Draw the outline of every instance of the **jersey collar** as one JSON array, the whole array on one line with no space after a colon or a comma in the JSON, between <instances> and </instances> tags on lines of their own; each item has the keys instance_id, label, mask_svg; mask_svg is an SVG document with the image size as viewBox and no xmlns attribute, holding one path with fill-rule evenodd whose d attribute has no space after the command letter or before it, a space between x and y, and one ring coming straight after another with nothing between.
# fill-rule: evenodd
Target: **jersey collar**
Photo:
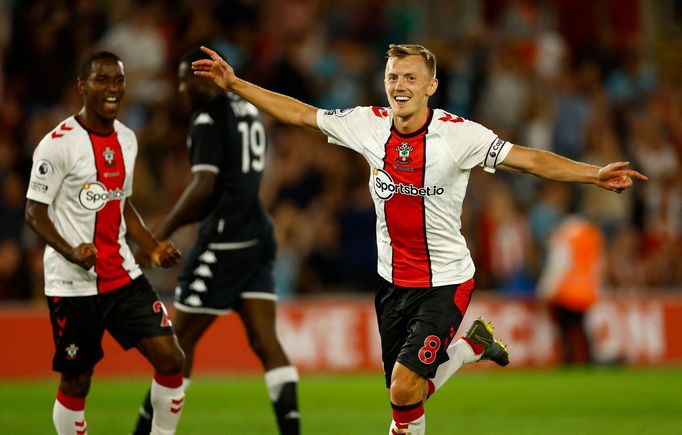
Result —
<instances>
[{"instance_id":1,"label":"jersey collar","mask_svg":"<svg viewBox=\"0 0 682 435\"><path fill-rule=\"evenodd\" d=\"M400 133L395 127L392 121L391 129L392 133L402 138L408 138L417 136L421 134L426 131L428 127L432 120L434 111L430 107L429 110L428 115L424 124L420 128L415 131L411 133L405 134Z\"/></svg>"}]
</instances>

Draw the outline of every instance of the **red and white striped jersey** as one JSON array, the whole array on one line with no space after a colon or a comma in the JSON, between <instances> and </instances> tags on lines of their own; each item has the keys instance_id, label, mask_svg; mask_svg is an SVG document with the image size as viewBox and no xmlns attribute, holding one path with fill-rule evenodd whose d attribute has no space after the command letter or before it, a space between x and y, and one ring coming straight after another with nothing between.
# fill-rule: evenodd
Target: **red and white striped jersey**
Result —
<instances>
[{"instance_id":1,"label":"red and white striped jersey","mask_svg":"<svg viewBox=\"0 0 682 435\"><path fill-rule=\"evenodd\" d=\"M49 296L86 296L116 290L142 274L126 242L126 227L123 215L125 199L131 195L135 159L137 152L137 139L131 130L118 121L114 122L114 132L108 135L100 135L85 128L76 117L71 116L44 137L34 151L33 164L27 198L48 205L48 214L60 235L74 247L82 243L93 243L97 249L97 263L88 271L68 261L50 246L46 247L44 255L45 293Z\"/></svg>"},{"instance_id":2,"label":"red and white striped jersey","mask_svg":"<svg viewBox=\"0 0 682 435\"><path fill-rule=\"evenodd\" d=\"M369 189L374 202L377 219L376 228L379 275L393 284L408 287L428 287L463 283L473 277L475 268L464 238L460 233L462 204L465 195L471 169L479 164L488 172L495 172L495 166L504 160L512 146L481 125L438 109L431 111L428 120L422 128L408 135L401 135L393 126L392 110L381 107L358 107L344 110L318 110L317 123L330 142L351 148L364 156L370 166Z\"/></svg>"}]
</instances>

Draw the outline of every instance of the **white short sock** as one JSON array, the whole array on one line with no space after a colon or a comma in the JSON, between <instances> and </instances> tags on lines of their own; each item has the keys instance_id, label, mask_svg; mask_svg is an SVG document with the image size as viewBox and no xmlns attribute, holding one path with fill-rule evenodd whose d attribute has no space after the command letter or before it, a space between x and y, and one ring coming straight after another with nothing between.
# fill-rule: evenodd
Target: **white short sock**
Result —
<instances>
[{"instance_id":1,"label":"white short sock","mask_svg":"<svg viewBox=\"0 0 682 435\"><path fill-rule=\"evenodd\" d=\"M86 424L84 409L78 410L69 409L58 399L56 399L53 408L53 421L58 435L87 435L87 422Z\"/></svg>"},{"instance_id":2,"label":"white short sock","mask_svg":"<svg viewBox=\"0 0 682 435\"><path fill-rule=\"evenodd\" d=\"M389 429L388 435L404 434L415 435L425 435L425 415L424 415L408 423L401 424L397 423L393 420Z\"/></svg>"},{"instance_id":3,"label":"white short sock","mask_svg":"<svg viewBox=\"0 0 682 435\"><path fill-rule=\"evenodd\" d=\"M268 371L264 374L266 386L267 386L270 399L274 402L279 398L283 385L292 382L298 382L299 377L296 368L292 366L283 366Z\"/></svg>"},{"instance_id":4,"label":"white short sock","mask_svg":"<svg viewBox=\"0 0 682 435\"><path fill-rule=\"evenodd\" d=\"M449 359L448 361L438 366L436 374L431 380L436 390L437 390L453 375L465 364L476 362L480 357L480 355L476 355L470 345L464 339L459 339L448 347L447 352Z\"/></svg>"},{"instance_id":5,"label":"white short sock","mask_svg":"<svg viewBox=\"0 0 682 435\"><path fill-rule=\"evenodd\" d=\"M152 380L151 395L150 397L153 409L153 414L151 435L172 435L175 433L184 404L184 393L182 385L176 388L171 388L160 385L156 380Z\"/></svg>"}]
</instances>

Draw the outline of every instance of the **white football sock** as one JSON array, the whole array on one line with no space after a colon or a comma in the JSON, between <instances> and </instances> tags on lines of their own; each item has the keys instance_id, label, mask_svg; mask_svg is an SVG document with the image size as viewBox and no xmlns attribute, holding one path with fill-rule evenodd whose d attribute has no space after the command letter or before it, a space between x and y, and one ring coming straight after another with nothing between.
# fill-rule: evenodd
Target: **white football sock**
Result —
<instances>
[{"instance_id":1,"label":"white football sock","mask_svg":"<svg viewBox=\"0 0 682 435\"><path fill-rule=\"evenodd\" d=\"M153 414L151 435L172 435L175 433L184 404L184 397L183 385L173 388L164 386L160 384L154 378L151 388L151 401L153 409Z\"/></svg>"},{"instance_id":2,"label":"white football sock","mask_svg":"<svg viewBox=\"0 0 682 435\"><path fill-rule=\"evenodd\" d=\"M53 407L53 421L58 435L87 435L87 425L84 414L84 399L66 395L59 391Z\"/></svg>"},{"instance_id":3,"label":"white football sock","mask_svg":"<svg viewBox=\"0 0 682 435\"><path fill-rule=\"evenodd\" d=\"M464 339L459 339L448 347L447 352L449 359L448 361L438 366L435 376L430 380L435 388L434 391L438 390L439 388L465 364L472 363L478 361L481 355L476 355L470 345Z\"/></svg>"},{"instance_id":4,"label":"white football sock","mask_svg":"<svg viewBox=\"0 0 682 435\"><path fill-rule=\"evenodd\" d=\"M264 376L270 399L274 402L279 398L283 386L287 383L294 382L298 382L299 378L296 368L292 366L282 366L265 372Z\"/></svg>"},{"instance_id":5,"label":"white football sock","mask_svg":"<svg viewBox=\"0 0 682 435\"><path fill-rule=\"evenodd\" d=\"M424 435L426 426L425 423L425 415L422 416L410 422L404 423L397 423L393 420L389 429L388 435L397 435L401 434L418 435Z\"/></svg>"}]
</instances>

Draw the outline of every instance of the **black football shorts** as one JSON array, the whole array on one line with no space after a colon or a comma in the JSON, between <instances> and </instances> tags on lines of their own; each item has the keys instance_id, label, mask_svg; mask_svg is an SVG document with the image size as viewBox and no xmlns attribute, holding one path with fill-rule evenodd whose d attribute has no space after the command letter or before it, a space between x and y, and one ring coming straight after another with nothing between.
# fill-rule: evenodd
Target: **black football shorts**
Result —
<instances>
[{"instance_id":1,"label":"black football shorts","mask_svg":"<svg viewBox=\"0 0 682 435\"><path fill-rule=\"evenodd\" d=\"M412 288L396 286L379 277L379 286L375 299L375 305L382 348L382 359L387 389L390 387L391 375L396 361L426 378L432 378L435 374L438 366L449 359L446 351L458 329L468 306L475 282L471 279L461 284L426 288Z\"/></svg>"},{"instance_id":2,"label":"black football shorts","mask_svg":"<svg viewBox=\"0 0 682 435\"><path fill-rule=\"evenodd\" d=\"M198 242L193 248L183 271L179 277L175 295L175 309L185 312L221 315L231 311L239 299L265 299L276 300L274 276L274 266L276 247L273 234L269 234L265 237L238 242Z\"/></svg>"},{"instance_id":3,"label":"black football shorts","mask_svg":"<svg viewBox=\"0 0 682 435\"><path fill-rule=\"evenodd\" d=\"M172 334L173 330L165 307L152 287L144 276L140 276L120 289L98 295L74 297L47 297L56 351L53 358L53 370L58 372L81 373L91 370L103 356L101 341L105 330L126 350L137 345L140 339Z\"/></svg>"}]
</instances>

